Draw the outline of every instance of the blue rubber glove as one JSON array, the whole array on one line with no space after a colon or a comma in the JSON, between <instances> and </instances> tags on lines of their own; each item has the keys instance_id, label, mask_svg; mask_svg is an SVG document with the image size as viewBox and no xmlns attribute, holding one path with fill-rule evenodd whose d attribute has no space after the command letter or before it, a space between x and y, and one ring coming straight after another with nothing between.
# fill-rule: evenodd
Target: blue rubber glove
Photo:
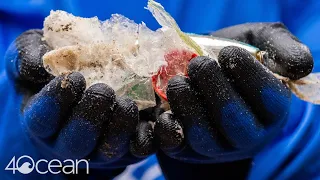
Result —
<instances>
[{"instance_id":1,"label":"blue rubber glove","mask_svg":"<svg viewBox=\"0 0 320 180\"><path fill-rule=\"evenodd\" d=\"M16 83L17 89L24 94L24 100L21 109L22 116L21 123L31 141L45 159L58 159L62 161L68 159L89 159L90 175L98 174L110 179L123 171L126 166L141 160L155 151L152 126L148 121L152 121L154 108L152 108L139 112L136 104L130 99L123 97L116 97L115 92L108 85L101 83L92 85L91 87L86 88L85 78L80 74L76 72L55 77L47 73L43 66L42 60L42 56L52 49L42 40L43 35L41 30L29 30L20 35L10 46L5 56L7 72Z\"/></svg>"},{"instance_id":2,"label":"blue rubber glove","mask_svg":"<svg viewBox=\"0 0 320 180\"><path fill-rule=\"evenodd\" d=\"M215 36L233 39L248 43L268 52L269 56L264 62L264 66L260 63L247 51L238 47L226 47L222 49L217 59L219 63L207 57L197 57L191 60L188 69L188 77L176 76L169 81L167 95L172 112L166 112L159 116L155 124L155 133L162 150L157 153L160 164L165 175L169 179L191 179L204 177L208 179L221 178L232 178L242 179L246 177L252 164L252 158L277 136L286 122L291 100L291 92L284 84L273 75L271 71L293 79L298 79L307 75L313 70L313 59L308 48L304 45L285 28L283 24L277 23L252 23L226 28L212 34Z\"/></svg>"}]
</instances>

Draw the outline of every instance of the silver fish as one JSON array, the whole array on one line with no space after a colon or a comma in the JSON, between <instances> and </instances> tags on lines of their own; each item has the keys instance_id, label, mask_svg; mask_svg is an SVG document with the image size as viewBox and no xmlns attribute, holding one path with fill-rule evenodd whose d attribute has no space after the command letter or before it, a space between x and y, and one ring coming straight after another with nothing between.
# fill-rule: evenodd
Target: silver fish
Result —
<instances>
[{"instance_id":1,"label":"silver fish","mask_svg":"<svg viewBox=\"0 0 320 180\"><path fill-rule=\"evenodd\" d=\"M233 40L214 37L214 36L199 35L195 34L190 34L182 32L174 19L165 10L162 5L158 3L153 0L149 0L147 9L151 12L161 26L171 28L176 30L182 40L188 45L192 48L200 55L206 55L212 57L213 59L217 59L217 56L222 48L229 46L237 46L245 49L251 53L259 62L263 62L263 58L268 53L248 44ZM315 104L320 104L320 72L316 73L312 73L305 77L301 78L297 80L292 80L286 77L280 76L279 74L273 73L274 76L286 84L296 96L305 101Z\"/></svg>"}]
</instances>

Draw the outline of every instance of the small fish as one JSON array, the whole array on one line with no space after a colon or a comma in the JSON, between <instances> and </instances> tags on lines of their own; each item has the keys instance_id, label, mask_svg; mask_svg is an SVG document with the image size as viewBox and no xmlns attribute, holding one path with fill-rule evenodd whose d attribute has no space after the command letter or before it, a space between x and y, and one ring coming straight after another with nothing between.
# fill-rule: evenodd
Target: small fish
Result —
<instances>
[{"instance_id":1,"label":"small fish","mask_svg":"<svg viewBox=\"0 0 320 180\"><path fill-rule=\"evenodd\" d=\"M292 80L286 77L280 76L279 74L273 73L275 77L287 84L291 91L302 100L310 102L314 104L320 104L320 73L312 73L307 76L297 80ZM258 61L262 63L265 56L267 56L267 52L262 51L255 47L245 43L240 42L233 40L221 38L210 36L199 35L193 34L188 35L198 44L202 47L210 54L215 54L215 55L219 54L220 50L228 46L235 46L243 48L250 52L254 56L255 56ZM215 57L212 58L216 59Z\"/></svg>"},{"instance_id":2,"label":"small fish","mask_svg":"<svg viewBox=\"0 0 320 180\"><path fill-rule=\"evenodd\" d=\"M255 56L258 61L262 63L265 56L267 56L267 52L262 51L255 47L248 44L233 40L220 38L209 36L185 33L181 31L175 20L165 10L162 5L158 3L153 0L149 0L147 9L150 11L161 26L173 29L178 33L180 37L187 45L195 50L199 55L203 55L208 56L214 59L217 59L217 56L222 48L229 46L237 46L245 49ZM280 76L279 74L273 73L275 77L284 82L291 90L296 96L305 101L310 102L314 104L320 104L320 73L312 73L305 77L301 78L297 80L292 80L286 77Z\"/></svg>"}]
</instances>

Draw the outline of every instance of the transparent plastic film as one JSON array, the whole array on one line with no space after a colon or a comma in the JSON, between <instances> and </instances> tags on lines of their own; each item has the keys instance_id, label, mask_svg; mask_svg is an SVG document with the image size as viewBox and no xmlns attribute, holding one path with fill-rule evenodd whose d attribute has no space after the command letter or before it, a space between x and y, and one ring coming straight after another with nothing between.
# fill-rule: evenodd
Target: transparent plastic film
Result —
<instances>
[{"instance_id":1,"label":"transparent plastic film","mask_svg":"<svg viewBox=\"0 0 320 180\"><path fill-rule=\"evenodd\" d=\"M156 104L154 100L155 98L154 90L152 87L151 82L151 78L140 78L138 79L133 77L133 81L130 82L132 83L128 83L121 88L115 93L119 96L125 96L130 98L134 100L136 103L138 107L138 109L144 109L147 107L154 107Z\"/></svg>"},{"instance_id":2,"label":"transparent plastic film","mask_svg":"<svg viewBox=\"0 0 320 180\"><path fill-rule=\"evenodd\" d=\"M196 43L187 35L183 32L182 32L174 19L169 13L165 11L164 7L159 3L158 3L153 0L149 0L148 3L148 7L147 9L152 13L154 17L161 26L174 29L179 35L182 40L188 45L194 49L197 53L197 54L201 56L204 55L203 51L200 46Z\"/></svg>"},{"instance_id":3,"label":"transparent plastic film","mask_svg":"<svg viewBox=\"0 0 320 180\"><path fill-rule=\"evenodd\" d=\"M150 77L142 77L135 73L125 61L123 56L112 46L104 44L91 44L93 45L84 46L80 45L63 47L45 54L43 58L44 65L47 67L47 71L56 76L72 72L81 72L84 76L86 80L86 86L87 88L96 83L104 83L112 86L117 96L125 96L130 98L135 101L139 109L146 109L144 108L155 106L155 95L151 85L151 81ZM102 59L105 61L100 61Z\"/></svg>"},{"instance_id":4,"label":"transparent plastic film","mask_svg":"<svg viewBox=\"0 0 320 180\"><path fill-rule=\"evenodd\" d=\"M315 104L320 104L320 73L312 73L307 76L298 80L294 81L289 80L287 83L290 88L295 95L301 99L312 103Z\"/></svg>"},{"instance_id":5,"label":"transparent plastic film","mask_svg":"<svg viewBox=\"0 0 320 180\"><path fill-rule=\"evenodd\" d=\"M161 87L153 86L152 77L159 73L160 69L164 69L163 73L170 69L173 70L170 66L167 70L168 64L168 60L167 56L175 52L185 51L193 55L197 51L185 43L184 39L189 39L179 30L178 26L170 25L168 28L164 23L160 23L163 27L154 31L149 29L145 23L137 23L119 14L113 14L110 19L102 21L96 17L88 18L78 17L63 11L58 10L56 11L51 11L49 16L45 18L43 30L44 34L44 40L54 49L43 56L43 63L46 70L50 73L56 76L67 73L74 72L79 72L85 77L87 88L96 83L104 83L113 88L118 96L128 96L136 102L140 110L155 106L156 102L154 90L166 88L166 84L162 83ZM181 66L186 67L186 63L179 64L171 63L175 66ZM163 82L167 82L165 78ZM185 57L180 58L185 59Z\"/></svg>"}]
</instances>

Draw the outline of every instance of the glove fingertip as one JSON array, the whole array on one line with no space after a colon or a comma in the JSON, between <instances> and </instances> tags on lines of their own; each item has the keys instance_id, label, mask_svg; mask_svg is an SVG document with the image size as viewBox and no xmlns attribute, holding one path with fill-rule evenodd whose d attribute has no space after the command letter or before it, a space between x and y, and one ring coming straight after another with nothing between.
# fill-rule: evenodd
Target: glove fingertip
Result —
<instances>
[{"instance_id":1,"label":"glove fingertip","mask_svg":"<svg viewBox=\"0 0 320 180\"><path fill-rule=\"evenodd\" d=\"M172 112L176 115L182 116L186 116L196 114L198 113L200 108L202 107L198 98L198 96L196 96L196 91L191 87L190 83L190 79L182 76L176 76L169 80L167 91L167 95L168 99Z\"/></svg>"},{"instance_id":2,"label":"glove fingertip","mask_svg":"<svg viewBox=\"0 0 320 180\"><path fill-rule=\"evenodd\" d=\"M124 155L129 151L130 138L134 135L135 129L138 123L139 119L139 113L138 108L135 102L128 98L124 98L118 97L116 100L116 104L114 109L113 116L110 122L107 126L106 133L103 141L100 147L100 151L104 153L104 158L108 161L120 158Z\"/></svg>"},{"instance_id":3,"label":"glove fingertip","mask_svg":"<svg viewBox=\"0 0 320 180\"><path fill-rule=\"evenodd\" d=\"M174 149L182 145L184 141L184 136L182 124L176 119L173 118L173 114L169 112L164 112L166 113L161 114L158 120L156 121L154 129L156 135L159 140L160 146L160 148L164 150L169 149Z\"/></svg>"},{"instance_id":4,"label":"glove fingertip","mask_svg":"<svg viewBox=\"0 0 320 180\"><path fill-rule=\"evenodd\" d=\"M70 157L79 158L84 157L88 155L97 147L98 141L100 139L102 131L106 122L109 122L112 117L112 113L113 107L115 103L115 95L113 90L107 85L102 83L98 83L91 86L85 91L81 99L77 105L73 108L72 113L68 121L62 129L57 137L55 145L55 149L66 157Z\"/></svg>"},{"instance_id":5,"label":"glove fingertip","mask_svg":"<svg viewBox=\"0 0 320 180\"><path fill-rule=\"evenodd\" d=\"M200 73L204 70L202 69L206 69L211 66L216 66L218 65L216 61L206 56L198 56L194 58L193 58L189 64L188 69L188 74L190 77L191 81L196 81L199 73Z\"/></svg>"},{"instance_id":6,"label":"glove fingertip","mask_svg":"<svg viewBox=\"0 0 320 180\"><path fill-rule=\"evenodd\" d=\"M85 93L90 96L100 96L104 99L105 103L109 103L108 104L112 108L112 110L115 104L115 100L116 96L114 90L109 86L103 83L98 83L91 86L87 89Z\"/></svg>"},{"instance_id":7,"label":"glove fingertip","mask_svg":"<svg viewBox=\"0 0 320 180\"><path fill-rule=\"evenodd\" d=\"M6 68L8 73L13 79L18 80L25 80L34 83L39 84L47 82L54 78L53 76L47 72L43 66L42 60L42 56L47 52L52 49L47 45L45 41L42 40L43 35L41 30L30 30L23 33L14 41L10 45L5 55Z\"/></svg>"},{"instance_id":8,"label":"glove fingertip","mask_svg":"<svg viewBox=\"0 0 320 180\"><path fill-rule=\"evenodd\" d=\"M62 86L67 86L67 83L70 83L72 88L73 94L75 95L75 99L76 101L80 99L86 87L86 82L84 76L78 72L74 72L70 74L69 74L67 78L63 83Z\"/></svg>"},{"instance_id":9,"label":"glove fingertip","mask_svg":"<svg viewBox=\"0 0 320 180\"><path fill-rule=\"evenodd\" d=\"M132 100L128 98L127 98L120 97L116 98L116 104L114 112L114 118L116 119L119 117L123 119L123 122L117 121L117 123L131 123L133 124L128 124L125 126L136 127L136 125L137 125L139 117L138 118L139 112L138 107L136 103ZM128 120L129 120L129 122L125 121Z\"/></svg>"},{"instance_id":10,"label":"glove fingertip","mask_svg":"<svg viewBox=\"0 0 320 180\"><path fill-rule=\"evenodd\" d=\"M277 22L275 23L267 23L262 26L258 31L258 29L253 33L255 37L252 44L267 52L269 57L267 57L263 60L263 64L268 67L271 71L294 80L296 80L306 76L313 70L314 62L312 55L308 47L304 44L288 30L288 28L282 23Z\"/></svg>"},{"instance_id":11,"label":"glove fingertip","mask_svg":"<svg viewBox=\"0 0 320 180\"><path fill-rule=\"evenodd\" d=\"M136 133L133 140L131 141L130 146L130 152L135 156L139 158L143 158L148 156L155 152L154 136L154 132L152 122L142 121L137 125Z\"/></svg>"},{"instance_id":12,"label":"glove fingertip","mask_svg":"<svg viewBox=\"0 0 320 180\"><path fill-rule=\"evenodd\" d=\"M254 58L249 52L244 49L238 47L234 47L230 46L222 49L219 56L219 60L221 67L223 71L226 75L233 86L241 96L251 108L261 122L266 125L270 125L280 121L284 119L288 111L290 105L291 99L291 94L289 89L279 80L265 67Z\"/></svg>"},{"instance_id":13,"label":"glove fingertip","mask_svg":"<svg viewBox=\"0 0 320 180\"><path fill-rule=\"evenodd\" d=\"M294 42L287 45L287 52L283 52L278 54L278 58L276 63L280 64L279 65L278 72L275 72L287 77L288 77L293 80L296 80L306 76L312 72L314 65L314 61L311 53L308 47L300 42L294 41ZM272 67L274 66L274 62L270 61L269 62L268 59L263 63L268 67ZM283 60L286 63L282 63Z\"/></svg>"},{"instance_id":14,"label":"glove fingertip","mask_svg":"<svg viewBox=\"0 0 320 180\"><path fill-rule=\"evenodd\" d=\"M24 120L32 133L39 137L44 138L52 136L53 134L57 132L63 119L67 113L72 104L82 95L83 90L85 86L85 81L82 75L78 73L73 73L69 75L65 75L57 77L51 81L37 94L32 98L28 104L24 109Z\"/></svg>"}]
</instances>

